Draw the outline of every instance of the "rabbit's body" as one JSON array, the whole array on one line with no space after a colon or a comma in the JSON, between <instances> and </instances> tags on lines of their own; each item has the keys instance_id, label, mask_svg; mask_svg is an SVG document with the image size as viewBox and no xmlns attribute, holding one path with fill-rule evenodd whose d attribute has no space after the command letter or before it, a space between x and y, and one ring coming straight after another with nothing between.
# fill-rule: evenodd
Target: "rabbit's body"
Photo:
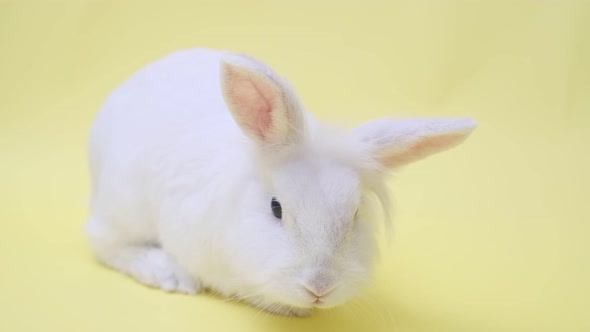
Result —
<instances>
[{"instance_id":1,"label":"rabbit's body","mask_svg":"<svg viewBox=\"0 0 590 332\"><path fill-rule=\"evenodd\" d=\"M255 178L256 172L248 142L228 112L220 90L219 72L222 58L230 59L234 56L225 52L206 50L194 50L178 52L137 73L109 98L97 118L91 134L90 155L94 188L91 204L93 215L87 226L93 246L104 260L110 260L110 255L120 256L120 249L129 247L143 257L133 258L140 266L134 276L151 285L192 293L200 290L200 282L227 296L240 293L245 289L256 286L256 271L241 271L248 261L272 259L276 253L257 250L257 243L235 235L253 231L257 224L249 224L249 220L236 218L242 213L240 205L247 206L257 205L252 198L268 195ZM257 232L262 242L280 241L262 230ZM161 271L153 271L151 259L160 265ZM264 200L262 209L267 210L268 201ZM167 262L170 256L174 257L175 262Z\"/></svg>"},{"instance_id":2,"label":"rabbit's body","mask_svg":"<svg viewBox=\"0 0 590 332\"><path fill-rule=\"evenodd\" d=\"M94 123L90 141L90 167L93 185L90 218L87 223L87 230L92 248L103 263L125 273L146 284L167 290L194 293L205 287L226 296L236 296L264 309L280 314L305 315L312 306L331 306L349 298L363 282L370 270L374 247L373 232L369 222L362 222L355 212L369 188L363 174L379 172L374 169L363 169L362 163L370 153L362 150L364 139L339 142L349 146L333 150L334 144L318 142L326 134L320 124L305 112L287 84L261 63L245 57L221 51L199 49L174 53L136 73L109 97ZM270 200L278 195L283 205L283 220L279 220L270 210ZM465 124L458 130L453 125L453 135L466 136ZM222 65L224 61L242 66Z\"/></svg>"}]
</instances>

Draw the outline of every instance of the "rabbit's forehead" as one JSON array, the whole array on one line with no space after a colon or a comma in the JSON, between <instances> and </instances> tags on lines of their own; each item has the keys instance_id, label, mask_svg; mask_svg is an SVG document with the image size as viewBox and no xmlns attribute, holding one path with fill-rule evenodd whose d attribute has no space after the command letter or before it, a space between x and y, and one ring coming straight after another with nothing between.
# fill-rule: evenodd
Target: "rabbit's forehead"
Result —
<instances>
[{"instance_id":1,"label":"rabbit's forehead","mask_svg":"<svg viewBox=\"0 0 590 332\"><path fill-rule=\"evenodd\" d=\"M275 186L280 197L286 203L296 209L315 210L330 210L334 213L353 213L360 199L360 182L358 174L351 169L328 161L301 161L285 166L275 179Z\"/></svg>"}]
</instances>

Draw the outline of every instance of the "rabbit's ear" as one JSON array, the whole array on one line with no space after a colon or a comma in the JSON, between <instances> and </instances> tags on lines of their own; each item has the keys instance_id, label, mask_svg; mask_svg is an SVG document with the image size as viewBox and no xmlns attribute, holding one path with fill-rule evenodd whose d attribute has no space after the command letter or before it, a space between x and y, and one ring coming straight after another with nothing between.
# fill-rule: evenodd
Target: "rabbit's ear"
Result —
<instances>
[{"instance_id":1,"label":"rabbit's ear","mask_svg":"<svg viewBox=\"0 0 590 332\"><path fill-rule=\"evenodd\" d=\"M475 121L465 118L457 119L403 119L399 120L385 119L379 119L367 122L357 127L352 133L368 146L369 152L376 161L384 167L389 169L399 167L453 147L465 140L476 127Z\"/></svg>"},{"instance_id":2,"label":"rabbit's ear","mask_svg":"<svg viewBox=\"0 0 590 332\"><path fill-rule=\"evenodd\" d=\"M221 86L224 99L234 119L243 132L251 139L263 146L276 145L284 145L299 142L303 131L303 115L296 103L296 98L286 86L282 85L276 77L272 77L251 69L223 62L221 70Z\"/></svg>"}]
</instances>

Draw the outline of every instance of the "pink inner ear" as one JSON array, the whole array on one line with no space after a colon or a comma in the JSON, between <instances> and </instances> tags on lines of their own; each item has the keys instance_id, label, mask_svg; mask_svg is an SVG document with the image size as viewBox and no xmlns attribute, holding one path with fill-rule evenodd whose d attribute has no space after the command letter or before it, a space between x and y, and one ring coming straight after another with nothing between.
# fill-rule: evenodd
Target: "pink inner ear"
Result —
<instances>
[{"instance_id":1,"label":"pink inner ear","mask_svg":"<svg viewBox=\"0 0 590 332\"><path fill-rule=\"evenodd\" d=\"M418 160L426 157L430 155L450 148L462 142L466 137L466 133L450 133L442 135L424 137L409 144L401 149L401 152L387 153L380 158L380 162L389 167L398 167Z\"/></svg>"},{"instance_id":2,"label":"pink inner ear","mask_svg":"<svg viewBox=\"0 0 590 332\"><path fill-rule=\"evenodd\" d=\"M234 114L241 127L263 141L266 141L268 135L271 131L272 121L272 114L276 100L276 93L270 83L258 77L254 77L246 73L231 69L226 72L226 78L228 83L227 92L230 100L233 105Z\"/></svg>"},{"instance_id":3,"label":"pink inner ear","mask_svg":"<svg viewBox=\"0 0 590 332\"><path fill-rule=\"evenodd\" d=\"M265 140L271 126L272 122L272 113L273 109L274 101L273 91L265 91L264 87L258 87L254 84L252 84L253 87L257 92L260 96L258 104L255 108L259 110L257 113L258 115L257 135L262 139Z\"/></svg>"}]
</instances>

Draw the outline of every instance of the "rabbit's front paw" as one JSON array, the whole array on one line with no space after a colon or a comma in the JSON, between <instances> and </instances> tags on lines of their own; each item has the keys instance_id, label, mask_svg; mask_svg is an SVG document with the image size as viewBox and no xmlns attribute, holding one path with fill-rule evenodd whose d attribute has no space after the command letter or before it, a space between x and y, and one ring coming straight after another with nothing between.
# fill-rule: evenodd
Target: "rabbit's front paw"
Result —
<instances>
[{"instance_id":1,"label":"rabbit's front paw","mask_svg":"<svg viewBox=\"0 0 590 332\"><path fill-rule=\"evenodd\" d=\"M139 247L131 246L129 247L123 247L106 255L102 255L99 251L98 256L103 263L132 277L143 284L170 292L175 292L189 294L197 294L201 289L199 282L180 269L176 263L161 249L157 247Z\"/></svg>"},{"instance_id":2,"label":"rabbit's front paw","mask_svg":"<svg viewBox=\"0 0 590 332\"><path fill-rule=\"evenodd\" d=\"M156 248L152 248L144 253L144 258L136 262L136 276L138 280L150 286L156 287L168 292L175 292L189 294L196 294L200 289L199 283L184 272L171 260L167 254L160 249Z\"/></svg>"}]
</instances>

